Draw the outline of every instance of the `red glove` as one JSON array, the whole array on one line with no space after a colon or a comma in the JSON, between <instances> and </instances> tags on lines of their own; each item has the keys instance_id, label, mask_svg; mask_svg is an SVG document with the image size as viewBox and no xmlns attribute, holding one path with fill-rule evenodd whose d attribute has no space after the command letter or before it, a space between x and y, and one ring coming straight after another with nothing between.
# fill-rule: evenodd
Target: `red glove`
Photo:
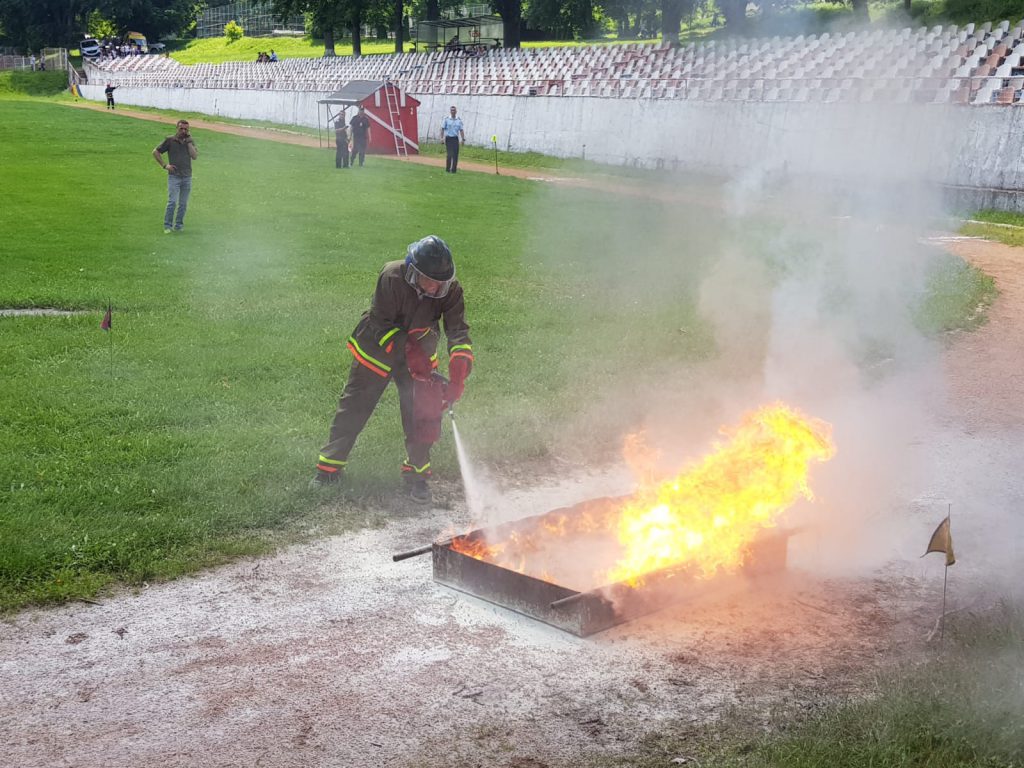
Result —
<instances>
[{"instance_id":1,"label":"red glove","mask_svg":"<svg viewBox=\"0 0 1024 768\"><path fill-rule=\"evenodd\" d=\"M405 346L405 354L407 366L413 378L420 380L426 380L430 378L433 371L433 367L430 359L417 340L411 337L407 338Z\"/></svg>"},{"instance_id":2,"label":"red glove","mask_svg":"<svg viewBox=\"0 0 1024 768\"><path fill-rule=\"evenodd\" d=\"M472 362L470 358L463 355L459 355L451 359L449 363L449 382L446 392L446 400L448 404L453 404L461 398L464 392L465 386L465 382L472 368Z\"/></svg>"}]
</instances>

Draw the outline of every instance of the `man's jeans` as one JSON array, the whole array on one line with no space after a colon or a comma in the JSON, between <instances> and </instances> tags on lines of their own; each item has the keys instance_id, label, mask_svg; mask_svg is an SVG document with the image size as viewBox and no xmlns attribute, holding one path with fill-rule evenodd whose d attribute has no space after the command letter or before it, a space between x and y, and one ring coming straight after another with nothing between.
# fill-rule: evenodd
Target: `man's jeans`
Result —
<instances>
[{"instance_id":1,"label":"man's jeans","mask_svg":"<svg viewBox=\"0 0 1024 768\"><path fill-rule=\"evenodd\" d=\"M168 204L165 212L164 225L165 229L173 228L180 231L183 227L183 221L187 208L192 182L191 176L183 177L173 174L168 174ZM175 207L177 207L177 214L175 218Z\"/></svg>"}]
</instances>

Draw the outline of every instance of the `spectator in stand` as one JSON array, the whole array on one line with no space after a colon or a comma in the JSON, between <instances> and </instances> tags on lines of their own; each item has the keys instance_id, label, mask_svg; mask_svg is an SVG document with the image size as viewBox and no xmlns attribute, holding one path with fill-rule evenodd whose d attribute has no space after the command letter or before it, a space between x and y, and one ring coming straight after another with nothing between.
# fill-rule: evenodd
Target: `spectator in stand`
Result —
<instances>
[{"instance_id":1,"label":"spectator in stand","mask_svg":"<svg viewBox=\"0 0 1024 768\"><path fill-rule=\"evenodd\" d=\"M115 109L115 104L113 92L117 87L108 82L104 91L106 98L107 104L107 108L112 110Z\"/></svg>"},{"instance_id":2,"label":"spectator in stand","mask_svg":"<svg viewBox=\"0 0 1024 768\"><path fill-rule=\"evenodd\" d=\"M461 119L457 117L457 109L454 105L450 107L450 116L443 119L441 134L446 146L446 171L453 174L457 172L457 167L460 143L460 138L463 145L465 140L463 123Z\"/></svg>"},{"instance_id":3,"label":"spectator in stand","mask_svg":"<svg viewBox=\"0 0 1024 768\"><path fill-rule=\"evenodd\" d=\"M273 48L270 52L269 62L278 62L279 60L277 55Z\"/></svg>"},{"instance_id":4,"label":"spectator in stand","mask_svg":"<svg viewBox=\"0 0 1024 768\"><path fill-rule=\"evenodd\" d=\"M370 139L370 120L365 114L365 109L361 104L358 109L358 113L350 122L350 127L352 138L352 156L351 160L354 168L356 158L358 155L359 167L363 166L367 146Z\"/></svg>"}]
</instances>

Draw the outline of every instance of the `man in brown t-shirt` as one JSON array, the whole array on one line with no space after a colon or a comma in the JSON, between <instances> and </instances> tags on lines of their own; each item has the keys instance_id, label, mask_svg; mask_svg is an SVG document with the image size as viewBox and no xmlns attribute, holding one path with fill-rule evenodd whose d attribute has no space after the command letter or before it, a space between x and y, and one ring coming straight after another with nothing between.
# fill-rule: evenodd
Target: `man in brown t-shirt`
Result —
<instances>
[{"instance_id":1,"label":"man in brown t-shirt","mask_svg":"<svg viewBox=\"0 0 1024 768\"><path fill-rule=\"evenodd\" d=\"M168 200L164 220L164 232L169 234L173 230L180 231L183 227L183 221L186 211L191 190L192 174L191 162L197 158L198 152L190 133L190 126L188 120L178 120L175 135L167 137L152 153L157 162L168 172ZM167 163L162 157L167 153Z\"/></svg>"}]
</instances>

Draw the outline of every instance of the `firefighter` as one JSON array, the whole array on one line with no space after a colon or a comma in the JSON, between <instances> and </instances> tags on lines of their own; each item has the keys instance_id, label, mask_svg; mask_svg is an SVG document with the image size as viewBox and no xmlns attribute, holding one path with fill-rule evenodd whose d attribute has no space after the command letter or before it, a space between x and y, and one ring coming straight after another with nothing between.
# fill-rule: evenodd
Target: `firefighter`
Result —
<instances>
[{"instance_id":1,"label":"firefighter","mask_svg":"<svg viewBox=\"0 0 1024 768\"><path fill-rule=\"evenodd\" d=\"M329 440L318 456L315 483L323 485L337 483L343 476L350 451L389 382L393 380L398 391L407 455L401 471L413 500L426 504L432 500L428 481L431 475L429 454L432 444L439 439L443 411L461 397L474 360L466 319L462 287L455 277L455 264L445 241L432 235L409 245L405 259L386 263L380 272L372 302L346 344L354 359L330 431ZM437 372L439 331L442 322L449 354L449 377L447 381Z\"/></svg>"}]
</instances>

